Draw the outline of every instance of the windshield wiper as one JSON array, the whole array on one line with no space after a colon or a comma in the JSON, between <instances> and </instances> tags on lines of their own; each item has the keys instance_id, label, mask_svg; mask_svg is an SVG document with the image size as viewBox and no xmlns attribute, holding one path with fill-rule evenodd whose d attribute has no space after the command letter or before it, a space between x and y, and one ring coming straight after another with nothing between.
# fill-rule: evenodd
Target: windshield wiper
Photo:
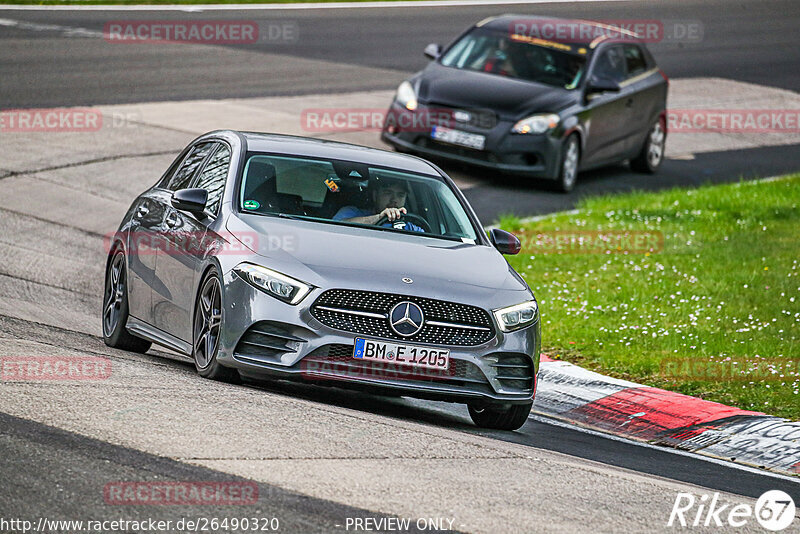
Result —
<instances>
[{"instance_id":1,"label":"windshield wiper","mask_svg":"<svg viewBox=\"0 0 800 534\"><path fill-rule=\"evenodd\" d=\"M306 221L345 226L356 228L368 229L400 234L411 235L457 242L462 242L462 238L457 236L437 234L425 232L417 232L409 230L358 223L346 221L299 215L293 215L279 212L277 213L265 213L264 215L276 216L283 219Z\"/></svg>"},{"instance_id":2,"label":"windshield wiper","mask_svg":"<svg viewBox=\"0 0 800 534\"><path fill-rule=\"evenodd\" d=\"M271 215L277 216L281 218L293 220L306 220L307 218L303 216L298 216L285 213L279 213L271 213Z\"/></svg>"}]
</instances>

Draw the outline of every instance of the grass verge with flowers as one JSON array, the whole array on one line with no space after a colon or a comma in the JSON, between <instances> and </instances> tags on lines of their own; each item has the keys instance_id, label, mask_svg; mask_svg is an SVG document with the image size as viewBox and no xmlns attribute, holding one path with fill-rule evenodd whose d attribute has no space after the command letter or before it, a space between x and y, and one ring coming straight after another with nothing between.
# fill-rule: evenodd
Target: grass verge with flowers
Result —
<instances>
[{"instance_id":1,"label":"grass verge with flowers","mask_svg":"<svg viewBox=\"0 0 800 534\"><path fill-rule=\"evenodd\" d=\"M605 374L769 414L800 421L800 174L774 180L583 199L578 214L558 214L532 223L512 217L501 218L500 227L521 235L523 251L508 261L525 277L540 302L544 352L555 358L569 361ZM633 234L637 239L618 239ZM649 240L654 234L664 241Z\"/></svg>"}]
</instances>

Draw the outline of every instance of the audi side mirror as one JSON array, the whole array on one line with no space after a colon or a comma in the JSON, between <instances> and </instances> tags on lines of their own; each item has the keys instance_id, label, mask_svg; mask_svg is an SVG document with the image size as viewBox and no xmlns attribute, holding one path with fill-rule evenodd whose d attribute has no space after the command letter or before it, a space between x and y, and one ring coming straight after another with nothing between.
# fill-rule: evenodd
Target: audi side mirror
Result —
<instances>
[{"instance_id":1,"label":"audi side mirror","mask_svg":"<svg viewBox=\"0 0 800 534\"><path fill-rule=\"evenodd\" d=\"M204 212L208 198L208 193L205 189L199 188L188 188L178 190L173 193L171 200L171 205L178 210L184 211L195 214L201 214Z\"/></svg>"},{"instance_id":2,"label":"audi side mirror","mask_svg":"<svg viewBox=\"0 0 800 534\"><path fill-rule=\"evenodd\" d=\"M608 78L600 78L593 76L589 81L586 88L586 92L587 94L607 92L619 92L621 89L619 84L615 81Z\"/></svg>"},{"instance_id":3,"label":"audi side mirror","mask_svg":"<svg viewBox=\"0 0 800 534\"><path fill-rule=\"evenodd\" d=\"M497 250L503 254L515 255L519 253L521 249L521 242L516 236L509 232L499 229L492 229L489 233L490 241Z\"/></svg>"},{"instance_id":4,"label":"audi side mirror","mask_svg":"<svg viewBox=\"0 0 800 534\"><path fill-rule=\"evenodd\" d=\"M442 47L441 45L435 43L431 43L425 47L424 51L424 55L430 59L435 60L441 55Z\"/></svg>"}]
</instances>

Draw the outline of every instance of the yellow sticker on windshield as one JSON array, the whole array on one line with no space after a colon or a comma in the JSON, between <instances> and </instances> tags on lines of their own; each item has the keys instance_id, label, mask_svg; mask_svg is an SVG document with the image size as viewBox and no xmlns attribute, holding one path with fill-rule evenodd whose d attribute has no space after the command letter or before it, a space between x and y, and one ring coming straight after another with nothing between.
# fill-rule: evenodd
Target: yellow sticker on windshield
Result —
<instances>
[{"instance_id":1,"label":"yellow sticker on windshield","mask_svg":"<svg viewBox=\"0 0 800 534\"><path fill-rule=\"evenodd\" d=\"M572 51L572 47L565 44L533 37L518 34L514 34L510 36L512 40L523 42L536 45L548 47L560 50L568 51Z\"/></svg>"}]
</instances>

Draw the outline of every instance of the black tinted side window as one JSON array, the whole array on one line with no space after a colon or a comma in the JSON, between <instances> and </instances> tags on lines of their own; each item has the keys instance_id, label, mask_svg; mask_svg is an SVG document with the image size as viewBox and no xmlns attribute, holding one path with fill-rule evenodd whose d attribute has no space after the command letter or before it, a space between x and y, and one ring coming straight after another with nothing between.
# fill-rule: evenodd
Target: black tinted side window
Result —
<instances>
[{"instance_id":1,"label":"black tinted side window","mask_svg":"<svg viewBox=\"0 0 800 534\"><path fill-rule=\"evenodd\" d=\"M157 187L162 188L166 188L171 178L174 174L176 170L180 165L184 158L182 154L175 159L168 169L162 176L159 180Z\"/></svg>"},{"instance_id":2,"label":"black tinted side window","mask_svg":"<svg viewBox=\"0 0 800 534\"><path fill-rule=\"evenodd\" d=\"M624 52L627 69L627 74L629 78L645 72L647 69L647 64L644 56L640 48L635 45L626 45L624 48Z\"/></svg>"},{"instance_id":3,"label":"black tinted side window","mask_svg":"<svg viewBox=\"0 0 800 534\"><path fill-rule=\"evenodd\" d=\"M227 178L231 157L231 152L228 146L224 144L219 144L217 151L213 154L204 168L201 172L194 187L202 188L208 191L207 210L215 214L218 214Z\"/></svg>"},{"instance_id":4,"label":"black tinted side window","mask_svg":"<svg viewBox=\"0 0 800 534\"><path fill-rule=\"evenodd\" d=\"M614 46L603 51L596 64L593 75L599 78L609 79L618 82L624 81L626 74L625 60L622 52L622 48L618 46Z\"/></svg>"},{"instance_id":5,"label":"black tinted side window","mask_svg":"<svg viewBox=\"0 0 800 534\"><path fill-rule=\"evenodd\" d=\"M167 182L166 188L172 191L183 189L188 187L196 171L214 146L213 142L198 144L189 153L184 161L172 177Z\"/></svg>"}]
</instances>

